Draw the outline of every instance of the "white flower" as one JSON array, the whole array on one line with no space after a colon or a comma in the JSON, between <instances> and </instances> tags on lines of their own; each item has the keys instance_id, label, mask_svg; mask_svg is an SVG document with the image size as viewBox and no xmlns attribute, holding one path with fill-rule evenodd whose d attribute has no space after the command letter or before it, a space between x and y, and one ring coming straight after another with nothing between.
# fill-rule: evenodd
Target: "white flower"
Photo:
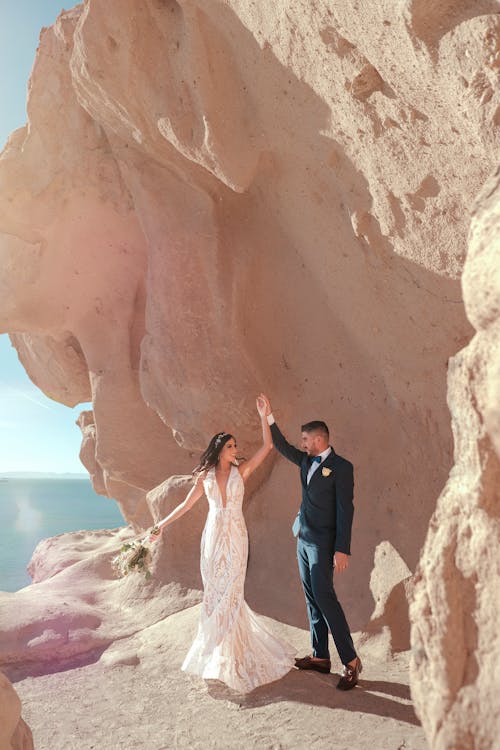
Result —
<instances>
[{"instance_id":1,"label":"white flower","mask_svg":"<svg viewBox=\"0 0 500 750\"><path fill-rule=\"evenodd\" d=\"M141 572L145 574L146 579L150 579L151 575L148 565L148 561L150 557L150 548L136 540L131 542L127 542L122 545L119 553L111 561L111 565L118 577L123 577L134 571Z\"/></svg>"}]
</instances>

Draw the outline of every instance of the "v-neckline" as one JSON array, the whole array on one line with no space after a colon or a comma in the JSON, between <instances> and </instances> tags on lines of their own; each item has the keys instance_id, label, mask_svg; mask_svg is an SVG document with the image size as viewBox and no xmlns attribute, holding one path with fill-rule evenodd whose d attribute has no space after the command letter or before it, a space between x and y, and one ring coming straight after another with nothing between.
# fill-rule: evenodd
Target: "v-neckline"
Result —
<instances>
[{"instance_id":1,"label":"v-neckline","mask_svg":"<svg viewBox=\"0 0 500 750\"><path fill-rule=\"evenodd\" d=\"M230 477L232 472L233 466L231 466L228 475L225 485L224 490L224 494L223 493L217 478L216 467L214 467L214 475L221 499L222 508L224 509L227 507L227 490ZM224 503L224 495L225 494L226 500Z\"/></svg>"}]
</instances>

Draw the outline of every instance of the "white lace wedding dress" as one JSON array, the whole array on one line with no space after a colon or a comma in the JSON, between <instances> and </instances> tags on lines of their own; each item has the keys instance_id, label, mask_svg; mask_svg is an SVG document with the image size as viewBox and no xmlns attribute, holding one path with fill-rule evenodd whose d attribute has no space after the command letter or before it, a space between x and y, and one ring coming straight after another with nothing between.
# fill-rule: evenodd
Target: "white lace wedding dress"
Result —
<instances>
[{"instance_id":1,"label":"white lace wedding dress","mask_svg":"<svg viewBox=\"0 0 500 750\"><path fill-rule=\"evenodd\" d=\"M201 541L201 569L204 591L198 632L182 666L184 671L198 675L203 678L221 680L237 692L246 693L263 684L279 679L291 669L294 663L295 649L270 633L260 616L251 610L244 600L244 587L248 550L248 537L242 510L244 484L238 468L231 467L226 490L226 507L215 476L215 469L209 470L204 481L204 486L209 505L209 510Z\"/></svg>"}]
</instances>

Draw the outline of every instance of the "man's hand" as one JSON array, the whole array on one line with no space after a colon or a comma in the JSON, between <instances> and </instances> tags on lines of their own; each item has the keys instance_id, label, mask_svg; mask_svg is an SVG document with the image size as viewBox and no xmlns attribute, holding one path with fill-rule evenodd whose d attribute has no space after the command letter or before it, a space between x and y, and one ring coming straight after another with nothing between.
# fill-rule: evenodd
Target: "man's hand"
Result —
<instances>
[{"instance_id":1,"label":"man's hand","mask_svg":"<svg viewBox=\"0 0 500 750\"><path fill-rule=\"evenodd\" d=\"M271 405L269 399L265 394L261 393L258 397L258 403L260 400L263 404L265 409L265 415L266 417L272 413L272 410ZM260 414L260 409L259 412Z\"/></svg>"},{"instance_id":2,"label":"man's hand","mask_svg":"<svg viewBox=\"0 0 500 750\"><path fill-rule=\"evenodd\" d=\"M349 556L342 552L336 551L334 555L334 560L335 572L341 573L346 570L349 564Z\"/></svg>"}]
</instances>

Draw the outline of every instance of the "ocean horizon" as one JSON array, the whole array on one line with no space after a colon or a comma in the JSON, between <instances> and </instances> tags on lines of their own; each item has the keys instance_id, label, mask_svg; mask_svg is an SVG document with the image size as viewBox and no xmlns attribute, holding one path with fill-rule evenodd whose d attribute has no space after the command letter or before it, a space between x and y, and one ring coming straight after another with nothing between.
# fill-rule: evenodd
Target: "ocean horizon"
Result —
<instances>
[{"instance_id":1,"label":"ocean horizon","mask_svg":"<svg viewBox=\"0 0 500 750\"><path fill-rule=\"evenodd\" d=\"M41 540L70 531L91 530L113 528L126 525L117 503L113 500L96 494L87 475L49 474L44 475L38 472L13 472L0 474L0 591L14 592L32 583L26 568L35 548Z\"/></svg>"}]
</instances>

